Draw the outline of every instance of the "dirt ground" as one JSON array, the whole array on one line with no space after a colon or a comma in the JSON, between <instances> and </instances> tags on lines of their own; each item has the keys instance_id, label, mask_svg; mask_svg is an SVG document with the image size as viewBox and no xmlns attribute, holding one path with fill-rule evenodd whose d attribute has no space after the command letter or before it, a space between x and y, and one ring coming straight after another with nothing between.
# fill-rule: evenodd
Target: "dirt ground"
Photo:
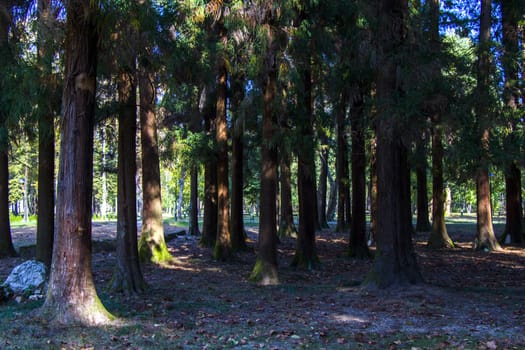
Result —
<instances>
[{"instance_id":1,"label":"dirt ground","mask_svg":"<svg viewBox=\"0 0 525 350\"><path fill-rule=\"evenodd\" d=\"M347 237L327 229L318 233L317 246L322 265L315 271L296 270L289 267L295 244L294 239L284 239L279 246L280 286L262 287L249 282L248 278L255 261L256 228L248 228L250 250L238 255L234 262L214 262L209 251L198 246L198 238L182 235L168 242L174 261L166 266L144 266L143 271L149 286L148 292L140 296L109 295L106 291L115 261L114 253L106 250L95 251L93 263L94 278L102 300L110 312L119 317L119 323L102 329L55 328L26 316L40 304L11 302L0 307L0 348L101 349L208 349L231 348L253 349L260 348L274 349L319 348L334 349L364 348L376 349L525 349L525 249L521 247L505 247L505 251L495 253L473 252L471 248L474 225L449 225L449 233L460 247L449 251L430 251L424 245L428 234L418 234L416 238L418 261L426 283L394 290L372 291L359 287L373 261L349 259L346 255ZM114 224L94 224L93 237L97 240L114 238ZM12 268L24 260L19 258L1 260L0 280L5 279ZM13 232L15 244L31 242L34 229L26 229Z\"/></svg>"}]
</instances>

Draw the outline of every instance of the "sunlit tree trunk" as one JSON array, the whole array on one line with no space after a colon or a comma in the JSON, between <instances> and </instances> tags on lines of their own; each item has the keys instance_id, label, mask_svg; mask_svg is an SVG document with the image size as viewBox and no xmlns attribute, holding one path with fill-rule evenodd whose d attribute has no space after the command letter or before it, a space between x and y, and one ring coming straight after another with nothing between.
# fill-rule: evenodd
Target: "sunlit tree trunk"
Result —
<instances>
[{"instance_id":1,"label":"sunlit tree trunk","mask_svg":"<svg viewBox=\"0 0 525 350\"><path fill-rule=\"evenodd\" d=\"M96 81L97 45L96 22L98 5L94 0L71 0L66 3L67 16L65 54L65 78L63 98L63 115L61 121L61 137L57 200L57 225L50 278L45 302L41 310L45 317L57 323L68 325L76 324L99 325L108 323L112 318L97 296L92 275L92 247L91 242L93 151L93 139Z\"/></svg>"},{"instance_id":2,"label":"sunlit tree trunk","mask_svg":"<svg viewBox=\"0 0 525 350\"><path fill-rule=\"evenodd\" d=\"M481 154L478 163L478 167L476 174L477 214L477 233L474 245L474 250L501 250L493 229L490 194L489 161L488 157L489 149L490 127L490 120L489 109L487 104L490 99L488 95L490 84L490 42L491 20L491 0L481 0L481 11L480 22L479 43L477 89L478 96L477 99L476 114L478 123L480 147Z\"/></svg>"},{"instance_id":3,"label":"sunlit tree trunk","mask_svg":"<svg viewBox=\"0 0 525 350\"><path fill-rule=\"evenodd\" d=\"M277 210L276 206L277 188L277 167L278 155L276 145L273 141L277 127L277 119L274 107L276 95L277 77L276 44L273 29L270 25L264 25L268 41L268 47L265 61L266 65L266 72L264 82L263 100L264 100L262 127L261 161L262 165L261 172L259 236L257 260L250 278L264 285L273 285L279 283L277 267L277 223L276 218Z\"/></svg>"},{"instance_id":4,"label":"sunlit tree trunk","mask_svg":"<svg viewBox=\"0 0 525 350\"><path fill-rule=\"evenodd\" d=\"M217 153L217 233L213 257L218 260L228 260L232 258L233 250L230 227L230 204L229 181L229 165L228 142L227 107L227 88L228 72L227 63L225 57L219 57L217 84L216 109L216 131ZM224 46L227 42L227 31L224 24L224 17L218 23L219 39Z\"/></svg>"},{"instance_id":5,"label":"sunlit tree trunk","mask_svg":"<svg viewBox=\"0 0 525 350\"><path fill-rule=\"evenodd\" d=\"M118 85L119 113L118 118L119 132L118 139L118 190L116 252L116 265L110 285L112 290L129 294L140 293L144 291L145 285L139 261L137 237L136 176L137 169L136 162L136 136L137 132L136 120L137 116L136 109L136 80L132 72L123 71L119 74Z\"/></svg>"},{"instance_id":6,"label":"sunlit tree trunk","mask_svg":"<svg viewBox=\"0 0 525 350\"><path fill-rule=\"evenodd\" d=\"M394 58L406 40L407 30L408 4L407 0L384 0L379 2L378 12L379 17L378 28L378 49L380 53L377 76L377 98L382 107L379 115L376 129L377 135L377 164L378 186L376 229L377 248L374 263L365 281L366 286L384 288L397 285L410 284L421 282L422 278L418 266L409 228L411 224L407 208L410 203L407 179L409 172L407 161L407 148L402 139L403 132L395 115L396 109L393 103L394 96L400 87L398 79L398 63Z\"/></svg>"},{"instance_id":7,"label":"sunlit tree trunk","mask_svg":"<svg viewBox=\"0 0 525 350\"><path fill-rule=\"evenodd\" d=\"M142 210L142 225L139 243L138 243L140 260L144 262L161 263L171 260L172 257L167 248L165 240L162 213L161 189L160 174L160 165L157 130L157 125L155 111L155 90L153 74L147 70L150 68L143 61L139 67L140 120L141 149L142 153L142 193L143 197Z\"/></svg>"}]
</instances>

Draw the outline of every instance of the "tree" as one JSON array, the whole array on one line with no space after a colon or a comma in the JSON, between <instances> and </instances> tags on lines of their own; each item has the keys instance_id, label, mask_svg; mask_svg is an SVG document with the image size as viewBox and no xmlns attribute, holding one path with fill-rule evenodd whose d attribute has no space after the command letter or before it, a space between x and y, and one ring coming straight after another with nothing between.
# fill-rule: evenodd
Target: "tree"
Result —
<instances>
[{"instance_id":1,"label":"tree","mask_svg":"<svg viewBox=\"0 0 525 350\"><path fill-rule=\"evenodd\" d=\"M137 237L136 178L136 94L136 81L134 65L134 58L130 66L123 68L118 77L118 88L119 110L118 120L119 124L118 157L118 193L117 220L116 255L117 261L111 283L112 290L128 293L139 293L145 290L145 284L142 273L139 259Z\"/></svg>"},{"instance_id":2,"label":"tree","mask_svg":"<svg viewBox=\"0 0 525 350\"><path fill-rule=\"evenodd\" d=\"M97 58L97 42L96 21L98 4L91 0L71 0L66 3L67 17L65 55L65 83L63 97L63 113L61 121L61 135L57 206L57 225L50 278L45 302L40 311L48 318L60 324L72 324L99 325L108 323L113 317L105 308L100 301L95 290L92 272L91 215L93 156L93 138Z\"/></svg>"},{"instance_id":3,"label":"tree","mask_svg":"<svg viewBox=\"0 0 525 350\"><path fill-rule=\"evenodd\" d=\"M277 170L278 155L276 142L277 122L276 112L274 108L277 89L277 76L278 70L277 66L278 40L275 26L277 19L277 11L268 11L261 28L266 40L266 53L264 61L264 92L263 99L264 103L262 125L260 200L259 236L257 260L251 274L251 280L259 282L264 285L273 285L278 284L277 257L277 233L276 218L277 210L276 206Z\"/></svg>"},{"instance_id":4,"label":"tree","mask_svg":"<svg viewBox=\"0 0 525 350\"><path fill-rule=\"evenodd\" d=\"M501 1L501 11L503 31L503 50L502 62L505 78L505 82L503 94L503 99L506 107L505 110L508 116L508 126L510 133L508 139L504 140L504 146L507 150L506 154L514 154L516 142L516 138L515 133L518 123L516 114L518 107L520 91L518 86L519 76L518 72L519 48L519 43L518 34L519 30L518 23L520 15L519 1L515 0L511 1ZM523 217L521 189L521 172L515 159L507 159L505 163L506 205L506 225L502 240L503 242L508 235L510 243L522 243L524 239L523 232L522 221Z\"/></svg>"},{"instance_id":5,"label":"tree","mask_svg":"<svg viewBox=\"0 0 525 350\"><path fill-rule=\"evenodd\" d=\"M140 239L138 245L140 260L159 264L171 260L172 257L167 248L164 236L164 231L162 215L160 172L157 127L155 111L155 88L153 75L150 70L151 68L150 63L146 57L142 57L139 61L140 118L141 136L142 162L143 207L142 224Z\"/></svg>"},{"instance_id":6,"label":"tree","mask_svg":"<svg viewBox=\"0 0 525 350\"><path fill-rule=\"evenodd\" d=\"M428 212L428 198L427 175L427 145L426 147L427 139L427 132L425 132L420 139L416 140L416 166L417 198L417 205L416 232L425 232L430 231L431 227Z\"/></svg>"},{"instance_id":7,"label":"tree","mask_svg":"<svg viewBox=\"0 0 525 350\"><path fill-rule=\"evenodd\" d=\"M216 96L216 120L217 166L217 236L214 251L214 258L220 260L227 260L231 259L233 252L233 248L230 229L230 210L229 179L228 140L227 109L227 87L228 73L226 53L225 50L218 55L217 95ZM219 41L221 45L225 48L227 44L228 36L224 21L224 8L217 8L219 15L219 19L216 24Z\"/></svg>"},{"instance_id":8,"label":"tree","mask_svg":"<svg viewBox=\"0 0 525 350\"><path fill-rule=\"evenodd\" d=\"M45 263L48 269L51 265L54 229L55 191L55 139L54 116L59 102L55 103L53 88L57 87L51 85L53 80L51 58L54 52L52 39L49 30L55 20L51 5L51 0L38 0L38 61L42 89L43 93L39 96L38 135L38 205L37 228L36 259Z\"/></svg>"},{"instance_id":9,"label":"tree","mask_svg":"<svg viewBox=\"0 0 525 350\"><path fill-rule=\"evenodd\" d=\"M339 97L339 99L335 108L336 118L337 141L336 160L336 179L338 191L337 212L337 223L335 231L338 232L346 231L345 208L347 201L346 197L349 192L349 186L348 165L347 158L348 146L346 126L347 94L343 91Z\"/></svg>"},{"instance_id":10,"label":"tree","mask_svg":"<svg viewBox=\"0 0 525 350\"><path fill-rule=\"evenodd\" d=\"M377 101L381 113L378 119L376 128L377 142L377 164L378 186L376 229L377 248L374 263L364 282L366 286L384 288L396 285L419 283L422 279L415 255L410 232L406 206L409 201L409 189L406 185L406 178L408 174L407 149L402 136L403 131L398 110L394 103L401 86L401 82L397 73L403 58L403 46L406 40L407 30L408 2L404 0L383 0L378 3L378 22L377 35L379 59L377 73Z\"/></svg>"},{"instance_id":11,"label":"tree","mask_svg":"<svg viewBox=\"0 0 525 350\"><path fill-rule=\"evenodd\" d=\"M432 223L431 232L429 237L428 246L432 248L451 248L455 246L448 234L445 221L445 193L443 175L443 135L442 110L441 106L442 102L429 104L429 111L431 115L432 129L432 147L431 151L432 155ZM439 34L439 14L440 0L431 0L429 4L430 15L429 36L432 54L435 58L439 54L441 46ZM440 75L440 68L439 61L433 61L432 72L433 80L437 80ZM440 101L439 96L436 92L433 97L438 97L434 100Z\"/></svg>"},{"instance_id":12,"label":"tree","mask_svg":"<svg viewBox=\"0 0 525 350\"><path fill-rule=\"evenodd\" d=\"M8 156L9 140L9 134L7 124L8 113L7 108L3 102L0 108L0 257L16 256L17 254L12 243L9 208L9 160ZM11 14L11 10L14 5L13 1L8 1L0 4L0 62L4 68L9 64L11 59L9 45L9 29L12 21ZM8 78L7 70L3 70L0 74L0 84L2 94L6 94L4 87Z\"/></svg>"},{"instance_id":13,"label":"tree","mask_svg":"<svg viewBox=\"0 0 525 350\"><path fill-rule=\"evenodd\" d=\"M491 21L491 12L492 4L491 0L481 0L481 9L479 35L478 60L477 69L477 97L476 114L480 155L478 161L478 167L476 171L477 213L477 234L474 243L474 250L482 250L486 249L492 251L501 249L495 236L493 228L490 195L489 157L490 119L490 107L488 104L490 100L490 43Z\"/></svg>"}]
</instances>

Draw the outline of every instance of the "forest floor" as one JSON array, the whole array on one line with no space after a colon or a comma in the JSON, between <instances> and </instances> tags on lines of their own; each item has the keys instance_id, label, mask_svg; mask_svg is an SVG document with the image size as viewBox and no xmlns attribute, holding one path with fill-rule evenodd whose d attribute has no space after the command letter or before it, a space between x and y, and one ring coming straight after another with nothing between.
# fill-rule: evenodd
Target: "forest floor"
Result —
<instances>
[{"instance_id":1,"label":"forest floor","mask_svg":"<svg viewBox=\"0 0 525 350\"><path fill-rule=\"evenodd\" d=\"M504 251L494 253L474 252L471 248L476 226L470 221L457 220L448 226L449 234L459 247L448 251L431 251L424 246L429 234L416 234L416 250L425 284L390 290L367 290L360 287L373 261L349 259L346 254L348 242L347 236L328 230L318 231L317 246L322 265L315 271L296 270L290 267L296 240L284 239L279 246L279 286L263 287L247 281L255 261L256 228L247 228L250 239L249 250L238 255L234 262L219 262L212 259L210 250L199 247L197 237L181 235L169 241L169 248L174 257L173 262L165 266L144 266L143 271L149 286L147 293L137 296L111 295L107 290L115 262L115 256L111 249L95 249L93 257L93 272L99 295L109 311L118 317L118 323L104 327L55 327L32 316L43 301L8 302L0 305L0 349L219 349L224 348L247 349L482 349L525 349L525 248L506 246ZM115 224L94 224L94 240L114 238ZM0 280L4 280L13 267L21 263L24 258L3 259L0 264ZM26 243L34 237L34 229L15 229L13 235L15 244Z\"/></svg>"}]
</instances>

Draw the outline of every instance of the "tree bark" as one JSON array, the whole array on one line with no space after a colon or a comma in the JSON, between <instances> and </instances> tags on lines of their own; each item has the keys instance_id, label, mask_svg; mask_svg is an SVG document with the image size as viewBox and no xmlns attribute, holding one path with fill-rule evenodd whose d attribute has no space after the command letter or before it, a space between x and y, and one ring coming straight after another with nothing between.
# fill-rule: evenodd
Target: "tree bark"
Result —
<instances>
[{"instance_id":1,"label":"tree bark","mask_svg":"<svg viewBox=\"0 0 525 350\"><path fill-rule=\"evenodd\" d=\"M413 246L411 234L407 231L411 223L407 215L408 210L406 206L410 204L406 177L409 172L407 161L407 149L402 140L402 132L393 102L394 96L400 88L400 83L397 78L398 63L395 58L405 41L407 33L408 5L407 0L384 0L379 2L378 47L380 55L378 67L377 84L377 97L382 108L382 112L378 119L377 128L377 159L378 193L376 228L377 248L374 263L365 281L365 286L384 288L392 286L417 283L422 281Z\"/></svg>"},{"instance_id":2,"label":"tree bark","mask_svg":"<svg viewBox=\"0 0 525 350\"><path fill-rule=\"evenodd\" d=\"M427 139L425 135L416 142L416 165L417 197L417 206L416 231L419 232L427 232L431 230L428 208L428 197L427 174L427 161L426 157L427 147L426 145Z\"/></svg>"},{"instance_id":3,"label":"tree bark","mask_svg":"<svg viewBox=\"0 0 525 350\"><path fill-rule=\"evenodd\" d=\"M217 230L217 167L215 154L212 153L205 165L205 177L203 226L202 238L201 236L200 245L206 247L211 248L215 246ZM215 132L216 104L211 102L213 100L212 95L209 89L205 88L202 93L203 101L202 99L204 124L205 131L210 138Z\"/></svg>"},{"instance_id":4,"label":"tree bark","mask_svg":"<svg viewBox=\"0 0 525 350\"><path fill-rule=\"evenodd\" d=\"M370 141L370 226L369 241L375 242L376 238L377 206L378 186L377 171L377 138L374 134Z\"/></svg>"},{"instance_id":5,"label":"tree bark","mask_svg":"<svg viewBox=\"0 0 525 350\"><path fill-rule=\"evenodd\" d=\"M477 213L477 233L474 243L474 250L499 250L501 249L495 236L493 228L490 195L489 161L488 157L490 132L490 117L487 102L490 99L488 95L490 84L490 42L491 20L491 0L481 0L480 30L479 35L479 46L477 88L478 98L478 103L476 107L477 120L479 129L480 153L476 175Z\"/></svg>"},{"instance_id":6,"label":"tree bark","mask_svg":"<svg viewBox=\"0 0 525 350\"><path fill-rule=\"evenodd\" d=\"M63 97L63 116L61 122L61 135L60 160L58 180L57 213L57 226L50 278L45 302L40 311L49 319L60 324L70 325L74 324L95 325L107 324L113 317L100 302L95 289L92 273L92 250L91 241L93 150L93 138L96 80L97 44L96 18L98 5L94 0L73 0L66 3L67 14L65 56L65 83Z\"/></svg>"},{"instance_id":7,"label":"tree bark","mask_svg":"<svg viewBox=\"0 0 525 350\"><path fill-rule=\"evenodd\" d=\"M348 165L345 161L348 158L344 155L348 153L348 144L346 132L346 97L343 92L336 110L337 138L336 167L336 179L338 192L337 211L337 223L335 231L338 232L343 232L347 229L346 224L347 220L345 220L345 206L347 202L346 197L349 185L348 170L347 171Z\"/></svg>"},{"instance_id":8,"label":"tree bark","mask_svg":"<svg viewBox=\"0 0 525 350\"><path fill-rule=\"evenodd\" d=\"M280 214L279 237L297 237L297 231L295 225L293 216L292 195L291 173L290 164L290 156L284 145L281 145L280 164Z\"/></svg>"},{"instance_id":9,"label":"tree bark","mask_svg":"<svg viewBox=\"0 0 525 350\"><path fill-rule=\"evenodd\" d=\"M503 1L501 5L503 36L502 40L504 48L502 60L502 64L505 75L505 82L503 96L504 102L506 106L506 110L509 115L509 123L510 130L516 130L517 123L515 114L519 103L519 89L518 84L519 78L517 61L519 60L519 41L518 34L519 30L518 21L519 23L518 1L514 0L510 1ZM501 242L509 242L515 244L521 244L524 240L522 223L523 215L521 191L521 172L516 163L516 160L512 159L507 161L505 172L506 196L506 222L504 234L501 238ZM512 149L517 142L515 133L511 133L504 144L507 154L512 154L514 150Z\"/></svg>"},{"instance_id":10,"label":"tree bark","mask_svg":"<svg viewBox=\"0 0 525 350\"><path fill-rule=\"evenodd\" d=\"M321 166L320 170L318 190L317 197L318 195L318 213L319 223L322 228L329 228L326 214L327 210L327 197L328 191L327 187L328 175L328 167L329 149L328 142L326 134L322 133L321 137L320 135L322 146L321 144L320 159Z\"/></svg>"},{"instance_id":11,"label":"tree bark","mask_svg":"<svg viewBox=\"0 0 525 350\"><path fill-rule=\"evenodd\" d=\"M228 135L227 114L226 106L227 104L227 90L228 72L226 58L219 56L218 68L216 110L216 131L217 153L217 233L213 257L218 260L230 260L233 256L233 248L230 227L230 206L229 183ZM218 24L219 30L219 38L224 45L226 45L227 39L227 32L224 23L223 17Z\"/></svg>"},{"instance_id":12,"label":"tree bark","mask_svg":"<svg viewBox=\"0 0 525 350\"><path fill-rule=\"evenodd\" d=\"M361 91L358 96L354 96L354 100L350 114L352 151L351 155L352 187L352 217L350 235L349 255L358 258L367 258L371 257L367 244L366 233L366 165L365 142L364 109L364 101Z\"/></svg>"},{"instance_id":13,"label":"tree bark","mask_svg":"<svg viewBox=\"0 0 525 350\"><path fill-rule=\"evenodd\" d=\"M159 264L165 262L170 261L172 257L167 248L165 240L162 213L160 165L156 117L155 112L155 90L153 74L148 71L149 68L142 58L142 62L139 68L140 114L140 125L142 160L142 194L143 198L142 219L142 225L139 243L138 242L139 256L141 261Z\"/></svg>"},{"instance_id":14,"label":"tree bark","mask_svg":"<svg viewBox=\"0 0 525 350\"><path fill-rule=\"evenodd\" d=\"M243 163L244 146L242 121L238 121L236 127L232 137L232 200L231 215L232 245L234 251L244 250L247 248L246 243L246 235L244 225L243 189L244 185L244 177L243 173L244 161Z\"/></svg>"},{"instance_id":15,"label":"tree bark","mask_svg":"<svg viewBox=\"0 0 525 350\"><path fill-rule=\"evenodd\" d=\"M296 246L295 254L292 262L292 266L307 268L309 270L315 268L319 263L315 241L315 236L317 212L316 204L315 167L314 154L315 156L315 145L313 127L313 119L312 80L311 69L308 56L306 66L302 70L302 105L299 109L299 131L301 136L297 151L298 161L298 183L299 205L299 228Z\"/></svg>"},{"instance_id":16,"label":"tree bark","mask_svg":"<svg viewBox=\"0 0 525 350\"><path fill-rule=\"evenodd\" d=\"M117 196L118 204L117 208L116 265L110 285L113 291L122 292L126 294L135 294L143 292L145 288L145 283L139 262L137 235L136 180L137 169L136 154L136 136L137 132L136 117L136 82L131 72L124 71L119 74L118 87L119 110L118 121L119 128L118 149L118 189Z\"/></svg>"},{"instance_id":17,"label":"tree bark","mask_svg":"<svg viewBox=\"0 0 525 350\"><path fill-rule=\"evenodd\" d=\"M262 167L261 172L259 236L257 260L251 275L250 279L265 285L274 285L279 283L277 265L277 233L276 218L277 210L276 206L277 188L277 168L278 154L274 139L277 127L277 119L274 107L276 95L277 75L276 45L273 30L270 25L265 25L267 38L266 75L264 83L262 133L261 158Z\"/></svg>"},{"instance_id":18,"label":"tree bark","mask_svg":"<svg viewBox=\"0 0 525 350\"><path fill-rule=\"evenodd\" d=\"M196 165L192 165L190 171L190 196L189 221L188 234L195 236L200 236L199 226L198 221L198 179L199 167Z\"/></svg>"}]
</instances>

